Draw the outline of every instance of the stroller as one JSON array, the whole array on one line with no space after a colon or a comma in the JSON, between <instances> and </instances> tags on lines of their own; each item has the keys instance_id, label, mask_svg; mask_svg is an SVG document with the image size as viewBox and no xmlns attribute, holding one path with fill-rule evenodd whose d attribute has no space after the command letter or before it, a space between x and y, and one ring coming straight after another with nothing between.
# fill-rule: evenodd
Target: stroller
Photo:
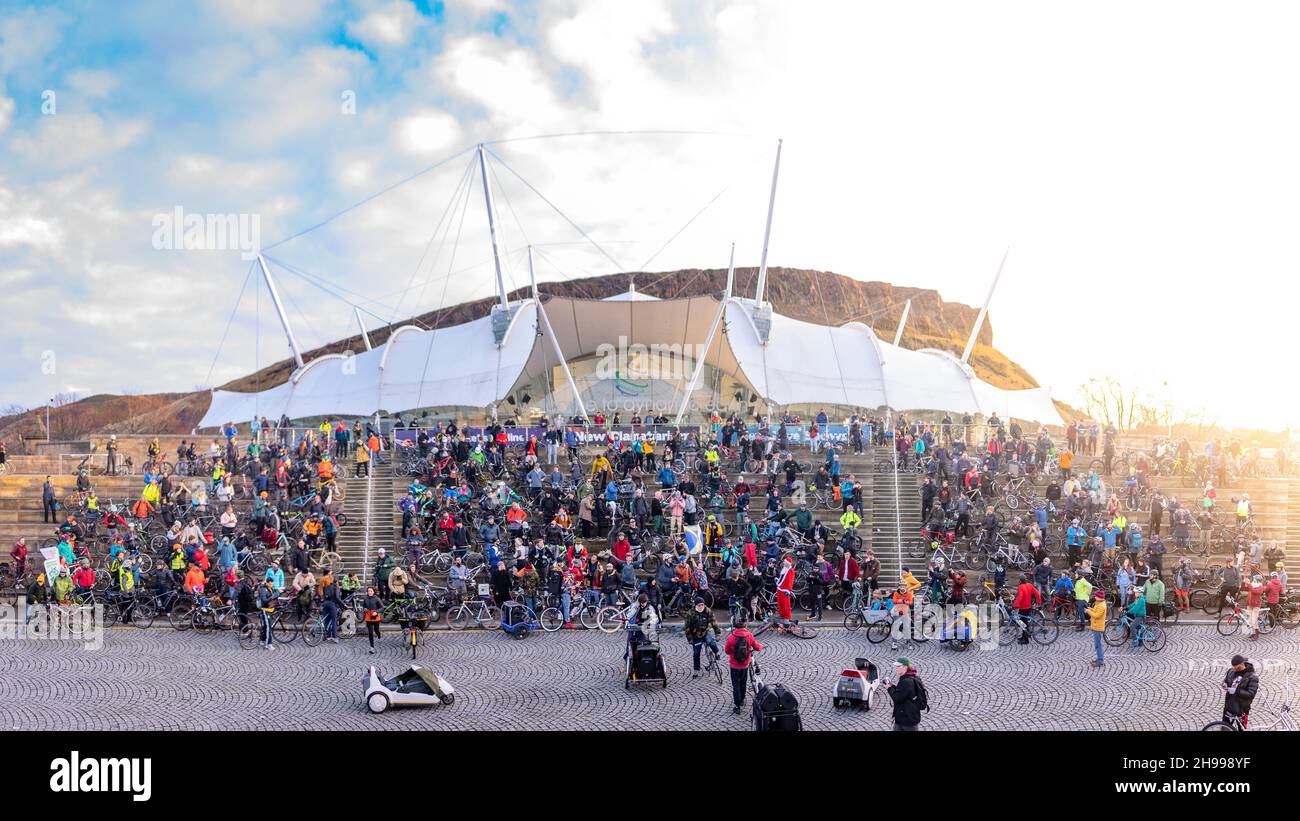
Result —
<instances>
[{"instance_id":1,"label":"stroller","mask_svg":"<svg viewBox=\"0 0 1300 821\"><path fill-rule=\"evenodd\" d=\"M542 629L541 623L533 610L520 602L512 601L507 601L502 610L501 629L516 639L524 639L532 632Z\"/></svg>"},{"instance_id":2,"label":"stroller","mask_svg":"<svg viewBox=\"0 0 1300 821\"><path fill-rule=\"evenodd\" d=\"M879 679L877 667L864 658L855 658L855 668L843 670L833 690L833 707L854 706L870 711L872 699L879 690Z\"/></svg>"},{"instance_id":3,"label":"stroller","mask_svg":"<svg viewBox=\"0 0 1300 821\"><path fill-rule=\"evenodd\" d=\"M753 662L750 667L753 696L752 721L754 731L802 731L802 725L797 698L782 685L768 685L763 682L757 662Z\"/></svg>"},{"instance_id":4,"label":"stroller","mask_svg":"<svg viewBox=\"0 0 1300 821\"><path fill-rule=\"evenodd\" d=\"M659 646L646 638L640 627L636 625L629 625L627 648L625 652L625 690L633 683L659 682L666 689L667 683L666 671Z\"/></svg>"}]
</instances>

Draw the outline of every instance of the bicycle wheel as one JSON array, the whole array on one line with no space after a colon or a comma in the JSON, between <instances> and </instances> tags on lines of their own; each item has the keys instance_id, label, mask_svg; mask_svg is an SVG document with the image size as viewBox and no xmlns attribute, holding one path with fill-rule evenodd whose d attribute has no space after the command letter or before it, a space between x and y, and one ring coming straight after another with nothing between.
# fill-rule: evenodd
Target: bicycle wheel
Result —
<instances>
[{"instance_id":1,"label":"bicycle wheel","mask_svg":"<svg viewBox=\"0 0 1300 821\"><path fill-rule=\"evenodd\" d=\"M1276 628L1277 624L1276 618L1270 611L1264 610L1260 610L1258 618L1258 630L1260 634L1265 635L1269 634Z\"/></svg>"},{"instance_id":2,"label":"bicycle wheel","mask_svg":"<svg viewBox=\"0 0 1300 821\"><path fill-rule=\"evenodd\" d=\"M864 622L864 618L860 611L855 610L845 614L843 621L843 625L847 631L855 631L861 628Z\"/></svg>"},{"instance_id":3,"label":"bicycle wheel","mask_svg":"<svg viewBox=\"0 0 1300 821\"><path fill-rule=\"evenodd\" d=\"M459 631L465 629L468 625L471 618L471 614L469 608L463 605L449 610L446 616L446 623L450 629Z\"/></svg>"},{"instance_id":4,"label":"bicycle wheel","mask_svg":"<svg viewBox=\"0 0 1300 821\"><path fill-rule=\"evenodd\" d=\"M611 606L604 606L598 611L597 618L597 627L603 632L611 634L619 630L623 627L622 612L619 608Z\"/></svg>"},{"instance_id":5,"label":"bicycle wheel","mask_svg":"<svg viewBox=\"0 0 1300 821\"><path fill-rule=\"evenodd\" d=\"M891 622L882 620L870 624L867 629L867 638L870 643L874 644L878 644L889 638L891 634Z\"/></svg>"},{"instance_id":6,"label":"bicycle wheel","mask_svg":"<svg viewBox=\"0 0 1300 821\"><path fill-rule=\"evenodd\" d=\"M1120 646L1129 638L1129 627L1125 624L1121 622L1115 622L1107 625L1105 629L1103 637L1105 642L1109 645L1114 646Z\"/></svg>"},{"instance_id":7,"label":"bicycle wheel","mask_svg":"<svg viewBox=\"0 0 1300 821\"><path fill-rule=\"evenodd\" d=\"M1037 619L1031 628L1030 635L1033 640L1042 646L1051 645L1059 637L1060 627L1056 622L1045 619Z\"/></svg>"},{"instance_id":8,"label":"bicycle wheel","mask_svg":"<svg viewBox=\"0 0 1300 821\"><path fill-rule=\"evenodd\" d=\"M1165 646L1166 640L1166 631L1157 624L1143 625L1141 642L1143 647L1150 652L1157 652Z\"/></svg>"},{"instance_id":9,"label":"bicycle wheel","mask_svg":"<svg viewBox=\"0 0 1300 821\"><path fill-rule=\"evenodd\" d=\"M192 612L194 609L194 604L184 600L174 602L168 614L168 621L174 629L180 631L188 629L192 626Z\"/></svg>"},{"instance_id":10,"label":"bicycle wheel","mask_svg":"<svg viewBox=\"0 0 1300 821\"><path fill-rule=\"evenodd\" d=\"M252 649L261 643L261 626L260 622L251 622L241 627L238 632L238 642L241 649Z\"/></svg>"},{"instance_id":11,"label":"bicycle wheel","mask_svg":"<svg viewBox=\"0 0 1300 821\"><path fill-rule=\"evenodd\" d=\"M272 631L273 637L276 642L288 644L293 642L298 636L300 631L299 626L295 623L290 622L281 616L277 616L273 622Z\"/></svg>"},{"instance_id":12,"label":"bicycle wheel","mask_svg":"<svg viewBox=\"0 0 1300 821\"><path fill-rule=\"evenodd\" d=\"M1000 621L997 637L998 646L1007 646L1016 641L1020 638L1022 631L1021 626L1014 621L1004 621Z\"/></svg>"},{"instance_id":13,"label":"bicycle wheel","mask_svg":"<svg viewBox=\"0 0 1300 821\"><path fill-rule=\"evenodd\" d=\"M1193 590L1190 592L1188 600L1191 607L1196 609L1205 610L1210 601L1211 597L1209 591L1202 588Z\"/></svg>"},{"instance_id":14,"label":"bicycle wheel","mask_svg":"<svg viewBox=\"0 0 1300 821\"><path fill-rule=\"evenodd\" d=\"M341 512L334 515L340 528L345 527L348 522L348 518L347 514Z\"/></svg>"},{"instance_id":15,"label":"bicycle wheel","mask_svg":"<svg viewBox=\"0 0 1300 821\"><path fill-rule=\"evenodd\" d=\"M543 630L547 632L554 632L560 630L563 626L564 622L561 610L555 607L545 608L540 617L540 620Z\"/></svg>"},{"instance_id":16,"label":"bicycle wheel","mask_svg":"<svg viewBox=\"0 0 1300 821\"><path fill-rule=\"evenodd\" d=\"M303 631L303 639L305 644L310 647L314 647L322 643L325 631L321 620L317 619L308 624Z\"/></svg>"},{"instance_id":17,"label":"bicycle wheel","mask_svg":"<svg viewBox=\"0 0 1300 821\"><path fill-rule=\"evenodd\" d=\"M482 616L477 621L480 627L486 630L492 631L498 629L501 623L501 609L492 604L484 608Z\"/></svg>"},{"instance_id":18,"label":"bicycle wheel","mask_svg":"<svg viewBox=\"0 0 1300 821\"><path fill-rule=\"evenodd\" d=\"M152 600L139 598L130 607L131 622L136 628L145 629L151 627L157 615L157 609Z\"/></svg>"},{"instance_id":19,"label":"bicycle wheel","mask_svg":"<svg viewBox=\"0 0 1300 821\"><path fill-rule=\"evenodd\" d=\"M453 559L451 553L446 553L438 552L432 559L432 564L433 572L443 574L447 573L452 565ZM422 564L424 563L424 559L422 559Z\"/></svg>"},{"instance_id":20,"label":"bicycle wheel","mask_svg":"<svg viewBox=\"0 0 1300 821\"><path fill-rule=\"evenodd\" d=\"M1227 612L1220 616L1216 624L1216 629L1219 634L1225 636L1231 636L1240 632L1242 625L1242 619L1234 612Z\"/></svg>"},{"instance_id":21,"label":"bicycle wheel","mask_svg":"<svg viewBox=\"0 0 1300 821\"><path fill-rule=\"evenodd\" d=\"M215 614L210 607L203 609L197 609L192 612L191 617L192 626L195 631L202 634L207 634L216 628Z\"/></svg>"},{"instance_id":22,"label":"bicycle wheel","mask_svg":"<svg viewBox=\"0 0 1300 821\"><path fill-rule=\"evenodd\" d=\"M1202 731L1237 731L1237 727L1226 721L1221 720L1219 721L1212 722L1202 728Z\"/></svg>"}]
</instances>

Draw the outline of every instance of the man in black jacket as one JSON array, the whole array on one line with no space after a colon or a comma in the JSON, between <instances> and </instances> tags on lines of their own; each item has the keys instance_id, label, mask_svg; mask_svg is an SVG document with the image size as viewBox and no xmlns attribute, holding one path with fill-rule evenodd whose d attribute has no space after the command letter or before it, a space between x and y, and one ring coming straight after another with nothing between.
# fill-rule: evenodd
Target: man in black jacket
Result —
<instances>
[{"instance_id":1,"label":"man in black jacket","mask_svg":"<svg viewBox=\"0 0 1300 821\"><path fill-rule=\"evenodd\" d=\"M928 710L928 703L923 685L910 661L907 657L900 657L893 663L896 680L888 685L888 692L893 702L894 731L918 731L920 722L922 709Z\"/></svg>"},{"instance_id":2,"label":"man in black jacket","mask_svg":"<svg viewBox=\"0 0 1300 821\"><path fill-rule=\"evenodd\" d=\"M1230 661L1231 665L1221 685L1225 693L1223 721L1230 721L1232 717L1246 717L1249 713L1250 707L1259 690L1259 680L1253 664L1242 655L1234 655Z\"/></svg>"}]
</instances>

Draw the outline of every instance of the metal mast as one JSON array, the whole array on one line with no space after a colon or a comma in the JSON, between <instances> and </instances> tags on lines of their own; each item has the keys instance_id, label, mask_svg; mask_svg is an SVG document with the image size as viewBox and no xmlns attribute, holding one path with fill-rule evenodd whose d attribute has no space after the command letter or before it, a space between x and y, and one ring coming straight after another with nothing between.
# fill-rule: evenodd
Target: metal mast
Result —
<instances>
[{"instance_id":1,"label":"metal mast","mask_svg":"<svg viewBox=\"0 0 1300 821\"><path fill-rule=\"evenodd\" d=\"M304 364L303 358L288 317L285 311L273 278L263 257L259 253L257 260L272 299L273 305L279 318L291 349L298 368L302 368Z\"/></svg>"}]
</instances>

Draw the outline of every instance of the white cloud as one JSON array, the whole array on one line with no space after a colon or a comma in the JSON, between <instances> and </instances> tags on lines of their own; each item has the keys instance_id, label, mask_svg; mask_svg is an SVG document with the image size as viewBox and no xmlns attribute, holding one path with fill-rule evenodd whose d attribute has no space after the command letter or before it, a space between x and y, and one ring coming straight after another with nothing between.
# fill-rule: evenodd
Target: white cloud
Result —
<instances>
[{"instance_id":1,"label":"white cloud","mask_svg":"<svg viewBox=\"0 0 1300 821\"><path fill-rule=\"evenodd\" d=\"M0 135L3 135L12 121L15 107L15 101L3 93L3 85L0 85Z\"/></svg>"},{"instance_id":2,"label":"white cloud","mask_svg":"<svg viewBox=\"0 0 1300 821\"><path fill-rule=\"evenodd\" d=\"M447 113L439 111L423 111L400 121L395 130L399 147L408 154L422 156L433 156L443 152L457 144L461 132L456 119Z\"/></svg>"},{"instance_id":3,"label":"white cloud","mask_svg":"<svg viewBox=\"0 0 1300 821\"><path fill-rule=\"evenodd\" d=\"M53 51L60 39L60 29L68 20L68 16L56 8L38 9L29 7L11 15L0 19L0 76L23 69L34 69L40 67L49 53Z\"/></svg>"},{"instance_id":4,"label":"white cloud","mask_svg":"<svg viewBox=\"0 0 1300 821\"><path fill-rule=\"evenodd\" d=\"M78 166L107 157L128 147L146 133L147 126L140 120L123 120L108 122L94 113L60 113L54 116L39 117L32 132L13 135L11 142L12 150L29 162L37 164L47 169L62 169Z\"/></svg>"},{"instance_id":5,"label":"white cloud","mask_svg":"<svg viewBox=\"0 0 1300 821\"><path fill-rule=\"evenodd\" d=\"M435 63L434 73L442 91L460 96L479 105L487 112L489 121L496 125L525 122L539 125L562 122L568 109L559 102L535 56L520 48L511 48L492 38L474 35L449 42L445 51Z\"/></svg>"},{"instance_id":6,"label":"white cloud","mask_svg":"<svg viewBox=\"0 0 1300 821\"><path fill-rule=\"evenodd\" d=\"M418 12L412 4L406 0L395 0L373 10L366 14L358 21L347 25L348 34L365 45L372 47L396 47L408 43L420 19Z\"/></svg>"},{"instance_id":7,"label":"white cloud","mask_svg":"<svg viewBox=\"0 0 1300 821\"><path fill-rule=\"evenodd\" d=\"M101 99L106 97L117 88L118 82L117 78L112 72L103 70L75 70L67 74L66 81L68 86L81 95L91 99Z\"/></svg>"}]
</instances>

